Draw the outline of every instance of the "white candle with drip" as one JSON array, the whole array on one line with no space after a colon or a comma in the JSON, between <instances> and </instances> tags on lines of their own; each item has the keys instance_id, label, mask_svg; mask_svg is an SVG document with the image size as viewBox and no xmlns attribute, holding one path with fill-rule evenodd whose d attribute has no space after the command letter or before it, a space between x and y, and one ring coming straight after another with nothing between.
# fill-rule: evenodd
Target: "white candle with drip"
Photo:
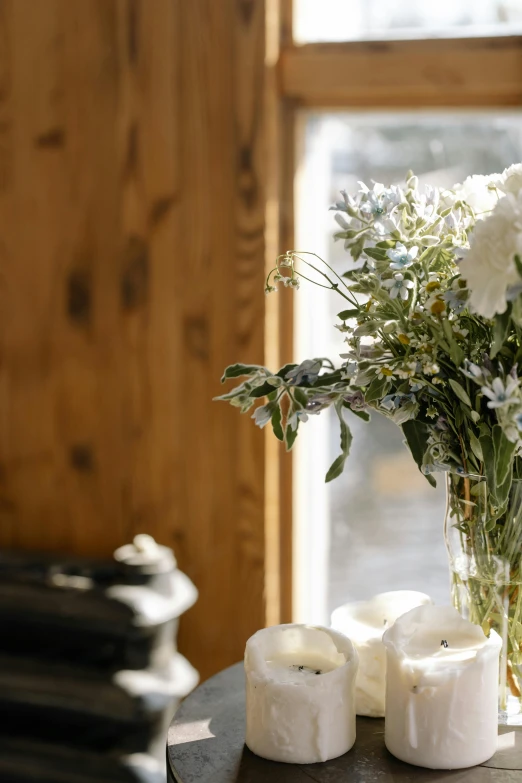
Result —
<instances>
[{"instance_id":1,"label":"white candle with drip","mask_svg":"<svg viewBox=\"0 0 522 783\"><path fill-rule=\"evenodd\" d=\"M304 764L326 761L344 754L353 746L355 739L355 705L354 692L357 667L357 654L350 640L333 630L320 627L300 625L282 625L261 630L248 640L245 653L246 693L246 743L250 750L260 756L274 761Z\"/></svg>"},{"instance_id":2,"label":"white candle with drip","mask_svg":"<svg viewBox=\"0 0 522 783\"><path fill-rule=\"evenodd\" d=\"M356 647L359 657L359 666L356 682L356 711L358 715L373 717L385 717L386 655L382 640L383 634L401 615L417 606L431 603L430 597L422 592L402 590L378 594L368 601L349 603L339 607L332 613L332 626L349 637Z\"/></svg>"},{"instance_id":3,"label":"white candle with drip","mask_svg":"<svg viewBox=\"0 0 522 783\"><path fill-rule=\"evenodd\" d=\"M497 742L499 654L503 642L493 630L487 639L480 627L465 620L451 607L423 606L406 613L383 635L387 654L387 676L385 742L388 749L394 756L410 764L436 769L454 769L474 766L485 762L496 752Z\"/></svg>"}]
</instances>

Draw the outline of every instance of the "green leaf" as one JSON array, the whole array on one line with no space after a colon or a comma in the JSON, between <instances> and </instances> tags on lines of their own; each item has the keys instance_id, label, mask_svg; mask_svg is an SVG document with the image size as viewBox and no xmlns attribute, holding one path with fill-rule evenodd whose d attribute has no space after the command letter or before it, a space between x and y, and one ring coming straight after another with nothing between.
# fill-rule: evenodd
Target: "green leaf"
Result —
<instances>
[{"instance_id":1,"label":"green leaf","mask_svg":"<svg viewBox=\"0 0 522 783\"><path fill-rule=\"evenodd\" d=\"M465 354L463 350L455 340L450 344L450 355L451 361L456 365L454 366L460 367L465 358Z\"/></svg>"},{"instance_id":2,"label":"green leaf","mask_svg":"<svg viewBox=\"0 0 522 783\"><path fill-rule=\"evenodd\" d=\"M352 245L350 249L350 253L355 261L357 261L362 253L363 249L364 241L364 237L361 237L357 242Z\"/></svg>"},{"instance_id":3,"label":"green leaf","mask_svg":"<svg viewBox=\"0 0 522 783\"><path fill-rule=\"evenodd\" d=\"M327 483L333 480L343 473L346 458L341 453L334 461L330 467L327 473L325 478L325 482Z\"/></svg>"},{"instance_id":4,"label":"green leaf","mask_svg":"<svg viewBox=\"0 0 522 783\"><path fill-rule=\"evenodd\" d=\"M358 309L352 308L354 309L348 309L341 312L337 314L337 317L343 321L358 316L360 311Z\"/></svg>"},{"instance_id":5,"label":"green leaf","mask_svg":"<svg viewBox=\"0 0 522 783\"><path fill-rule=\"evenodd\" d=\"M371 258L378 261L381 260L385 260L387 257L387 250L383 248L373 247L364 248L364 253Z\"/></svg>"},{"instance_id":6,"label":"green leaf","mask_svg":"<svg viewBox=\"0 0 522 783\"><path fill-rule=\"evenodd\" d=\"M364 396L367 403L373 402L379 400L383 398L388 387L389 383L388 379L385 377L381 378L375 378L370 384Z\"/></svg>"},{"instance_id":7,"label":"green leaf","mask_svg":"<svg viewBox=\"0 0 522 783\"><path fill-rule=\"evenodd\" d=\"M340 475L343 471L345 462L349 454L352 441L352 435L350 430L344 419L343 412L343 407L342 400L338 400L335 404L335 408L340 424L340 439L341 453L331 465L325 477L325 482L329 482Z\"/></svg>"},{"instance_id":8,"label":"green leaf","mask_svg":"<svg viewBox=\"0 0 522 783\"><path fill-rule=\"evenodd\" d=\"M481 462L483 461L483 454L481 445L479 440L470 429L468 433L471 448L473 452L477 459Z\"/></svg>"},{"instance_id":9,"label":"green leaf","mask_svg":"<svg viewBox=\"0 0 522 783\"><path fill-rule=\"evenodd\" d=\"M240 395L246 395L250 396L251 386L246 384L244 381L243 383L236 387L235 387L225 394L214 397L212 401L229 401Z\"/></svg>"},{"instance_id":10,"label":"green leaf","mask_svg":"<svg viewBox=\"0 0 522 783\"><path fill-rule=\"evenodd\" d=\"M459 428L460 428L464 420L464 415L460 406L455 411L455 423L458 429Z\"/></svg>"},{"instance_id":11,"label":"green leaf","mask_svg":"<svg viewBox=\"0 0 522 783\"><path fill-rule=\"evenodd\" d=\"M511 465L506 479L502 485L497 488L496 495L496 501L498 505L498 510L496 515L496 519L503 514L508 504L513 478L512 465Z\"/></svg>"},{"instance_id":12,"label":"green leaf","mask_svg":"<svg viewBox=\"0 0 522 783\"><path fill-rule=\"evenodd\" d=\"M228 379L235 378L246 375L252 375L263 370L267 372L269 371L264 367L259 365L249 365L239 363L231 365L226 368L221 380L222 384Z\"/></svg>"},{"instance_id":13,"label":"green leaf","mask_svg":"<svg viewBox=\"0 0 522 783\"><path fill-rule=\"evenodd\" d=\"M402 424L402 430L405 436L405 444L409 449L420 471L422 472L423 461L427 446L427 442L430 432L428 426L418 420L413 419ZM423 474L431 485L436 487L436 482L433 476Z\"/></svg>"},{"instance_id":14,"label":"green leaf","mask_svg":"<svg viewBox=\"0 0 522 783\"><path fill-rule=\"evenodd\" d=\"M510 470L512 469L514 456L516 448L516 444L510 442L506 436L502 427L498 423L492 428L495 465L495 474L496 482L494 490L496 494L497 489L502 487L508 478Z\"/></svg>"},{"instance_id":15,"label":"green leaf","mask_svg":"<svg viewBox=\"0 0 522 783\"><path fill-rule=\"evenodd\" d=\"M508 335L511 319L511 305L509 305L505 312L495 316L493 327L493 340L490 352L490 358L494 358L502 348Z\"/></svg>"},{"instance_id":16,"label":"green leaf","mask_svg":"<svg viewBox=\"0 0 522 783\"><path fill-rule=\"evenodd\" d=\"M446 337L446 338L450 344L454 341L454 336L450 322L446 319L443 319L442 322L443 330Z\"/></svg>"},{"instance_id":17,"label":"green leaf","mask_svg":"<svg viewBox=\"0 0 522 783\"><path fill-rule=\"evenodd\" d=\"M286 380L287 373L299 366L295 363L291 363L283 366L276 374L276 376Z\"/></svg>"},{"instance_id":18,"label":"green leaf","mask_svg":"<svg viewBox=\"0 0 522 783\"><path fill-rule=\"evenodd\" d=\"M290 427L287 422L285 429L285 443L287 451L291 450L294 444L297 437L298 431L298 425L295 430Z\"/></svg>"},{"instance_id":19,"label":"green leaf","mask_svg":"<svg viewBox=\"0 0 522 783\"><path fill-rule=\"evenodd\" d=\"M261 397L267 396L274 391L274 386L268 382L266 382L261 385L255 388L251 391L249 396L253 398L257 399Z\"/></svg>"},{"instance_id":20,"label":"green leaf","mask_svg":"<svg viewBox=\"0 0 522 783\"><path fill-rule=\"evenodd\" d=\"M522 261L519 255L517 253L514 257L516 267L519 274L522 278Z\"/></svg>"},{"instance_id":21,"label":"green leaf","mask_svg":"<svg viewBox=\"0 0 522 783\"><path fill-rule=\"evenodd\" d=\"M451 387L459 399L470 408L472 407L471 401L468 394L462 386L455 380L450 378L449 383Z\"/></svg>"},{"instance_id":22,"label":"green leaf","mask_svg":"<svg viewBox=\"0 0 522 783\"><path fill-rule=\"evenodd\" d=\"M482 425L481 428L480 443L483 455L483 459L488 487L489 492L494 494L495 490L496 477L495 468L495 455L492 435L487 425Z\"/></svg>"},{"instance_id":23,"label":"green leaf","mask_svg":"<svg viewBox=\"0 0 522 783\"><path fill-rule=\"evenodd\" d=\"M316 381L311 384L310 388L321 387L325 386L326 387L330 386L343 380L342 375L342 371L343 370L339 369L334 371L325 373L318 377Z\"/></svg>"},{"instance_id":24,"label":"green leaf","mask_svg":"<svg viewBox=\"0 0 522 783\"><path fill-rule=\"evenodd\" d=\"M295 399L303 409L306 408L308 401L308 397L304 391L298 387L294 387L292 392Z\"/></svg>"},{"instance_id":25,"label":"green leaf","mask_svg":"<svg viewBox=\"0 0 522 783\"><path fill-rule=\"evenodd\" d=\"M277 405L272 415L271 422L274 434L280 441L284 441L284 434L282 426L282 414L281 409L279 405Z\"/></svg>"},{"instance_id":26,"label":"green leaf","mask_svg":"<svg viewBox=\"0 0 522 783\"><path fill-rule=\"evenodd\" d=\"M475 485L471 487L470 491L470 495L477 498L479 503L485 504L486 500L487 492L487 485L485 481L478 481Z\"/></svg>"},{"instance_id":27,"label":"green leaf","mask_svg":"<svg viewBox=\"0 0 522 783\"><path fill-rule=\"evenodd\" d=\"M377 331L380 327L382 323L377 321L369 320L355 327L353 334L358 337L365 336L375 335Z\"/></svg>"}]
</instances>

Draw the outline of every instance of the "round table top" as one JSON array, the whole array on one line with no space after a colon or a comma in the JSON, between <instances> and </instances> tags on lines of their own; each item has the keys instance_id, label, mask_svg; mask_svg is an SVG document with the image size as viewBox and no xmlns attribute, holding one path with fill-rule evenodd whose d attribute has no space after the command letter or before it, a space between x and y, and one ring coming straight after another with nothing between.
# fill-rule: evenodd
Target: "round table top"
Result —
<instances>
[{"instance_id":1,"label":"round table top","mask_svg":"<svg viewBox=\"0 0 522 783\"><path fill-rule=\"evenodd\" d=\"M168 737L168 756L171 772L176 783L289 783L403 783L439 783L446 780L455 783L522 783L522 727L500 726L499 730L503 738L501 749L487 764L463 770L447 771L434 771L408 765L394 758L386 749L384 743L384 723L382 719L357 717L357 740L351 751L335 760L314 765L295 765L271 762L255 756L244 746L245 726L245 694L243 664L238 664L223 671L201 685L184 701L170 727Z\"/></svg>"}]
</instances>

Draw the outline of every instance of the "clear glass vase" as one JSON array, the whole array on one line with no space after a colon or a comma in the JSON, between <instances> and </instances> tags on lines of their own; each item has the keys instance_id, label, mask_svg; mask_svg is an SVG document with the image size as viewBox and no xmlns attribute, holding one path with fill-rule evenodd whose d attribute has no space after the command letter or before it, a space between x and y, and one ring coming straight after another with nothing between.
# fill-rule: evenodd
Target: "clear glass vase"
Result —
<instances>
[{"instance_id":1,"label":"clear glass vase","mask_svg":"<svg viewBox=\"0 0 522 783\"><path fill-rule=\"evenodd\" d=\"M503 642L500 663L499 723L522 726L522 479L514 479L506 512L497 518L491 507L485 478L447 473L447 506L445 524L445 539L450 561L452 598L454 605L464 617L481 626L487 635L492 628L501 636Z\"/></svg>"}]
</instances>

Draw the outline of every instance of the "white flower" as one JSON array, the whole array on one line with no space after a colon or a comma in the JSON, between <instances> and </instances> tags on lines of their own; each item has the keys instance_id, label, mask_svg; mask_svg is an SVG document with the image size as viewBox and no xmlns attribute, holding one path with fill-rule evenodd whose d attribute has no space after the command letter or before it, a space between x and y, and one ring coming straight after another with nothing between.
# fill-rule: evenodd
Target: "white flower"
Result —
<instances>
[{"instance_id":1,"label":"white flower","mask_svg":"<svg viewBox=\"0 0 522 783\"><path fill-rule=\"evenodd\" d=\"M380 379L387 378L391 379L394 378L394 373L392 368L387 364L386 364L379 367L377 371L377 377Z\"/></svg>"},{"instance_id":2,"label":"white flower","mask_svg":"<svg viewBox=\"0 0 522 783\"><path fill-rule=\"evenodd\" d=\"M460 263L461 275L467 282L470 291L469 304L472 310L485 318L491 318L498 313L502 313L506 310L508 289L520 280L513 257L522 249L522 193L516 197L509 194L500 200L489 217L477 223L471 236L469 251Z\"/></svg>"},{"instance_id":3,"label":"white flower","mask_svg":"<svg viewBox=\"0 0 522 783\"><path fill-rule=\"evenodd\" d=\"M484 213L488 213L492 211L496 205L502 193L498 193L497 187L501 181L501 175L495 175L488 176L478 175L474 175L469 177L461 184L456 184L454 187L458 199L465 201L473 210L477 217L482 217Z\"/></svg>"},{"instance_id":4,"label":"white flower","mask_svg":"<svg viewBox=\"0 0 522 783\"><path fill-rule=\"evenodd\" d=\"M414 377L416 373L417 367L417 362L406 362L402 368L397 368L396 372L398 377L402 379L408 379Z\"/></svg>"},{"instance_id":5,"label":"white flower","mask_svg":"<svg viewBox=\"0 0 522 783\"><path fill-rule=\"evenodd\" d=\"M478 383L484 383L489 373L487 369L480 366L472 362L465 358L464 367L462 371L464 375Z\"/></svg>"},{"instance_id":6,"label":"white flower","mask_svg":"<svg viewBox=\"0 0 522 783\"><path fill-rule=\"evenodd\" d=\"M392 262L389 267L394 270L401 270L412 265L418 253L418 247L415 246L408 250L402 243L397 243L396 248L387 250L387 256Z\"/></svg>"},{"instance_id":7,"label":"white flower","mask_svg":"<svg viewBox=\"0 0 522 783\"><path fill-rule=\"evenodd\" d=\"M274 411L274 405L270 403L268 404L257 408L251 418L255 420L255 424L261 428L265 427L271 419Z\"/></svg>"},{"instance_id":8,"label":"white flower","mask_svg":"<svg viewBox=\"0 0 522 783\"><path fill-rule=\"evenodd\" d=\"M374 188L366 193L366 200L361 205L360 209L362 213L378 217L386 212L386 206L384 202L385 189L381 183L374 183Z\"/></svg>"},{"instance_id":9,"label":"white flower","mask_svg":"<svg viewBox=\"0 0 522 783\"><path fill-rule=\"evenodd\" d=\"M439 373L440 369L439 365L435 362L430 362L426 364L422 367L424 374L429 375L435 375Z\"/></svg>"},{"instance_id":10,"label":"white flower","mask_svg":"<svg viewBox=\"0 0 522 783\"><path fill-rule=\"evenodd\" d=\"M390 290L390 296L393 300L399 296L402 300L406 301L409 295L408 290L414 287L414 283L410 280L405 280L403 275L399 273L396 273L393 278L384 281L382 285Z\"/></svg>"},{"instance_id":11,"label":"white flower","mask_svg":"<svg viewBox=\"0 0 522 783\"><path fill-rule=\"evenodd\" d=\"M501 176L501 180L498 186L505 194L509 193L517 195L522 188L522 164L514 164L505 170Z\"/></svg>"},{"instance_id":12,"label":"white flower","mask_svg":"<svg viewBox=\"0 0 522 783\"><path fill-rule=\"evenodd\" d=\"M489 409L494 409L502 407L518 401L518 398L513 396L514 392L518 389L519 383L518 379L514 379L512 376L508 376L506 384L498 377L493 380L491 387L487 386L483 386L481 390L484 395L490 399L487 405Z\"/></svg>"}]
</instances>

